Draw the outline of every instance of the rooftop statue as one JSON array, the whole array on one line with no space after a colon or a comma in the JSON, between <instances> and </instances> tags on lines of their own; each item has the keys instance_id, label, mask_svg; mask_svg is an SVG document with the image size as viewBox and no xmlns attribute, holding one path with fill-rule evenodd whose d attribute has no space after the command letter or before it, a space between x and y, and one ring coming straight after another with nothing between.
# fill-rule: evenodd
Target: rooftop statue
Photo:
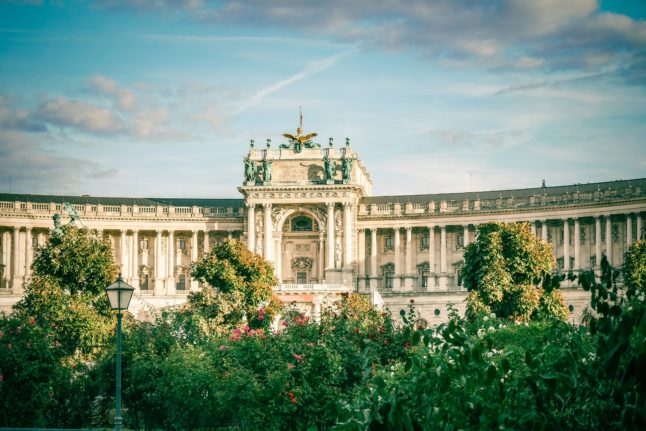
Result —
<instances>
[{"instance_id":1,"label":"rooftop statue","mask_svg":"<svg viewBox=\"0 0 646 431\"><path fill-rule=\"evenodd\" d=\"M300 125L296 131L296 135L286 133L281 135L289 140L289 144L282 144L279 148L292 149L297 153L301 153L303 147L306 148L311 148L320 147L320 144L314 142L311 140L319 134L315 133L310 133L303 136L302 119L302 109L300 112Z\"/></svg>"}]
</instances>

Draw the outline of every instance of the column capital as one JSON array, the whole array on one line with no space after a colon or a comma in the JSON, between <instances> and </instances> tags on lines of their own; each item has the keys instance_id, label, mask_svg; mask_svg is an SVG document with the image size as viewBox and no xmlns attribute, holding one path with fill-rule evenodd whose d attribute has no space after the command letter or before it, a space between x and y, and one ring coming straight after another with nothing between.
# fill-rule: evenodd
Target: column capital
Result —
<instances>
[{"instance_id":1,"label":"column capital","mask_svg":"<svg viewBox=\"0 0 646 431\"><path fill-rule=\"evenodd\" d=\"M138 234L139 230L136 228L132 228L131 230L133 234Z\"/></svg>"},{"instance_id":2,"label":"column capital","mask_svg":"<svg viewBox=\"0 0 646 431\"><path fill-rule=\"evenodd\" d=\"M192 231L191 229L191 233L194 237L195 236L198 234L198 230L194 229Z\"/></svg>"},{"instance_id":3,"label":"column capital","mask_svg":"<svg viewBox=\"0 0 646 431\"><path fill-rule=\"evenodd\" d=\"M33 228L30 226L26 226L25 228L26 232L28 232L32 231Z\"/></svg>"},{"instance_id":4,"label":"column capital","mask_svg":"<svg viewBox=\"0 0 646 431\"><path fill-rule=\"evenodd\" d=\"M169 235L174 235L174 231L175 233L174 229L168 229L167 231Z\"/></svg>"},{"instance_id":5,"label":"column capital","mask_svg":"<svg viewBox=\"0 0 646 431\"><path fill-rule=\"evenodd\" d=\"M328 209L333 208L334 208L335 204L335 202L326 202L326 205Z\"/></svg>"},{"instance_id":6,"label":"column capital","mask_svg":"<svg viewBox=\"0 0 646 431\"><path fill-rule=\"evenodd\" d=\"M412 227L410 226L405 226L404 228L407 233L410 233L412 231Z\"/></svg>"},{"instance_id":7,"label":"column capital","mask_svg":"<svg viewBox=\"0 0 646 431\"><path fill-rule=\"evenodd\" d=\"M20 226L14 226L12 227L14 231L15 232L20 230Z\"/></svg>"},{"instance_id":8,"label":"column capital","mask_svg":"<svg viewBox=\"0 0 646 431\"><path fill-rule=\"evenodd\" d=\"M343 208L352 208L353 204L350 202L343 202L342 204Z\"/></svg>"},{"instance_id":9,"label":"column capital","mask_svg":"<svg viewBox=\"0 0 646 431\"><path fill-rule=\"evenodd\" d=\"M367 228L359 228L357 229L359 233L365 233L366 229Z\"/></svg>"},{"instance_id":10,"label":"column capital","mask_svg":"<svg viewBox=\"0 0 646 431\"><path fill-rule=\"evenodd\" d=\"M436 226L435 224L430 224L426 227L430 230L434 230Z\"/></svg>"},{"instance_id":11,"label":"column capital","mask_svg":"<svg viewBox=\"0 0 646 431\"><path fill-rule=\"evenodd\" d=\"M127 231L126 229L119 229L119 231L121 235L125 235Z\"/></svg>"},{"instance_id":12,"label":"column capital","mask_svg":"<svg viewBox=\"0 0 646 431\"><path fill-rule=\"evenodd\" d=\"M266 209L270 209L272 208L272 204L267 202L263 203L262 204L263 208Z\"/></svg>"}]
</instances>

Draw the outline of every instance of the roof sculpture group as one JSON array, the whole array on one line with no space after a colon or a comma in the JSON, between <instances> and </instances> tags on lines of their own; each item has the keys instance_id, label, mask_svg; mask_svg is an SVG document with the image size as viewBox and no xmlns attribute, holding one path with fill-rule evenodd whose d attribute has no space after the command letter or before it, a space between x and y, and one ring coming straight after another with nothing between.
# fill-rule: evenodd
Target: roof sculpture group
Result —
<instances>
[{"instance_id":1,"label":"roof sculpture group","mask_svg":"<svg viewBox=\"0 0 646 431\"><path fill-rule=\"evenodd\" d=\"M288 143L279 145L281 149L290 149L299 154L304 148L320 148L322 145L312 140L319 135L314 133L303 134L303 121L302 110L300 110L300 122L295 135L287 133L281 135L288 139ZM260 172L262 182L267 182L271 181L272 161L265 158L262 162L260 166L248 156L245 161L244 178L245 182L255 182ZM330 159L327 153L323 156L325 179L327 182L334 181L337 171L338 166L337 161ZM353 158L344 156L341 162L342 181L348 181L351 177ZM254 139L250 140L250 148L254 148ZM267 148L271 147L271 140L267 138ZM329 138L329 146L332 147L333 143L333 138ZM350 146L350 140L346 137L346 147Z\"/></svg>"}]
</instances>

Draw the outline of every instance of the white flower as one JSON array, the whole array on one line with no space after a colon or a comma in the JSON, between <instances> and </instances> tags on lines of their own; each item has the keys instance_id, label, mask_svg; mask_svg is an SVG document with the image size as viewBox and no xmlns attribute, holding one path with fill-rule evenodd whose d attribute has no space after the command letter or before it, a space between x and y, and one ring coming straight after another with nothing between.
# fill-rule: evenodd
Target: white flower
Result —
<instances>
[{"instance_id":1,"label":"white flower","mask_svg":"<svg viewBox=\"0 0 646 431\"><path fill-rule=\"evenodd\" d=\"M477 330L477 336L479 337L483 337L485 333L484 329L481 328Z\"/></svg>"},{"instance_id":2,"label":"white flower","mask_svg":"<svg viewBox=\"0 0 646 431\"><path fill-rule=\"evenodd\" d=\"M486 354L485 354L487 358L491 358L493 354L492 352L486 352Z\"/></svg>"},{"instance_id":3,"label":"white flower","mask_svg":"<svg viewBox=\"0 0 646 431\"><path fill-rule=\"evenodd\" d=\"M496 317L496 314L492 312L489 316L493 319L497 318Z\"/></svg>"},{"instance_id":4,"label":"white flower","mask_svg":"<svg viewBox=\"0 0 646 431\"><path fill-rule=\"evenodd\" d=\"M485 316L483 319L484 322L485 320L485 322L489 320L489 316Z\"/></svg>"},{"instance_id":5,"label":"white flower","mask_svg":"<svg viewBox=\"0 0 646 431\"><path fill-rule=\"evenodd\" d=\"M491 325L488 329L488 332L492 333L495 332L495 328L492 326Z\"/></svg>"}]
</instances>

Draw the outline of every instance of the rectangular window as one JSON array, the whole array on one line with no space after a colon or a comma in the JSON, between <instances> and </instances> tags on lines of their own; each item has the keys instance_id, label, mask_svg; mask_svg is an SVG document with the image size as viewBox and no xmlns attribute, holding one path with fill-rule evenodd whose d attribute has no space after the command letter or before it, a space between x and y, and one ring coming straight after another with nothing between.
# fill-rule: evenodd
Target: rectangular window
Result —
<instances>
[{"instance_id":1,"label":"rectangular window","mask_svg":"<svg viewBox=\"0 0 646 431\"><path fill-rule=\"evenodd\" d=\"M386 236L388 237L385 237L385 251L394 250L394 237L390 236Z\"/></svg>"},{"instance_id":2,"label":"rectangular window","mask_svg":"<svg viewBox=\"0 0 646 431\"><path fill-rule=\"evenodd\" d=\"M38 237L39 236L35 235L33 237L32 235L31 242L32 242L31 246L34 248L38 247Z\"/></svg>"},{"instance_id":3,"label":"rectangular window","mask_svg":"<svg viewBox=\"0 0 646 431\"><path fill-rule=\"evenodd\" d=\"M140 242L139 246L141 250L148 250L148 240L146 239L141 239Z\"/></svg>"},{"instance_id":4,"label":"rectangular window","mask_svg":"<svg viewBox=\"0 0 646 431\"><path fill-rule=\"evenodd\" d=\"M297 284L307 284L307 272L297 272Z\"/></svg>"},{"instance_id":5,"label":"rectangular window","mask_svg":"<svg viewBox=\"0 0 646 431\"><path fill-rule=\"evenodd\" d=\"M178 244L178 249L184 251L186 248L186 240L184 239L179 239Z\"/></svg>"},{"instance_id":6,"label":"rectangular window","mask_svg":"<svg viewBox=\"0 0 646 431\"><path fill-rule=\"evenodd\" d=\"M184 291L186 287L186 278L185 274L179 274L178 277L178 279L176 283L176 290L179 291Z\"/></svg>"},{"instance_id":7,"label":"rectangular window","mask_svg":"<svg viewBox=\"0 0 646 431\"><path fill-rule=\"evenodd\" d=\"M596 262L596 256L592 255L594 256L590 256L590 268L595 268Z\"/></svg>"},{"instance_id":8,"label":"rectangular window","mask_svg":"<svg viewBox=\"0 0 646 431\"><path fill-rule=\"evenodd\" d=\"M425 250L429 248L429 236L425 235L420 238L420 248L421 250Z\"/></svg>"},{"instance_id":9,"label":"rectangular window","mask_svg":"<svg viewBox=\"0 0 646 431\"><path fill-rule=\"evenodd\" d=\"M427 288L428 286L428 281L429 273L425 271L421 273L421 287Z\"/></svg>"},{"instance_id":10,"label":"rectangular window","mask_svg":"<svg viewBox=\"0 0 646 431\"><path fill-rule=\"evenodd\" d=\"M149 278L148 274L141 274L140 277L140 290L149 290Z\"/></svg>"},{"instance_id":11,"label":"rectangular window","mask_svg":"<svg viewBox=\"0 0 646 431\"><path fill-rule=\"evenodd\" d=\"M385 273L385 287L391 289L393 288L393 281L394 273L389 271Z\"/></svg>"}]
</instances>

